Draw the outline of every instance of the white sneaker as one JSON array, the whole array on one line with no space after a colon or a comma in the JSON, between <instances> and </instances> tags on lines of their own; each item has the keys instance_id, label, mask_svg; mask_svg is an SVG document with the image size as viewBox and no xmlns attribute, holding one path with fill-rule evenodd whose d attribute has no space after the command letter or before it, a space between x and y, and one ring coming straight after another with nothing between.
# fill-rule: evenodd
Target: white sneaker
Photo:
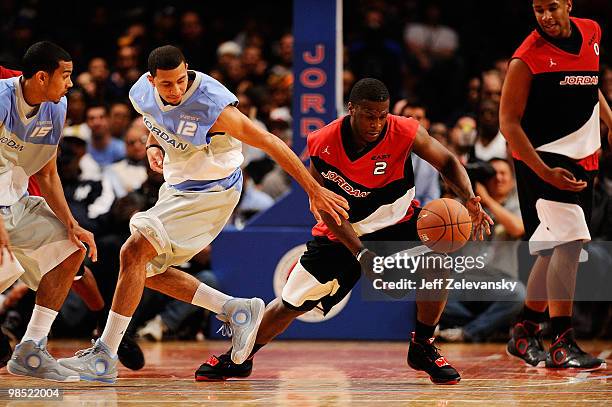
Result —
<instances>
[{"instance_id":1,"label":"white sneaker","mask_svg":"<svg viewBox=\"0 0 612 407\"><path fill-rule=\"evenodd\" d=\"M59 360L58 362L63 366L79 373L81 379L91 381L97 381L109 383L114 383L118 375L117 368L118 357L115 355L114 357L110 356L110 352L106 345L99 339L93 343L93 346L84 350L77 351L74 357Z\"/></svg>"},{"instance_id":2,"label":"white sneaker","mask_svg":"<svg viewBox=\"0 0 612 407\"><path fill-rule=\"evenodd\" d=\"M461 342L465 341L465 339L464 332L462 328L458 327L459 328L452 328L440 330L439 335L440 337L449 342Z\"/></svg>"},{"instance_id":3,"label":"white sneaker","mask_svg":"<svg viewBox=\"0 0 612 407\"><path fill-rule=\"evenodd\" d=\"M165 325L160 315L158 313L154 318L150 320L141 328L137 332L138 336L145 339L153 341L158 342L162 341Z\"/></svg>"},{"instance_id":4,"label":"white sneaker","mask_svg":"<svg viewBox=\"0 0 612 407\"><path fill-rule=\"evenodd\" d=\"M223 306L222 313L217 315L218 319L225 323L220 329L224 336L232 336L232 349L231 358L234 363L241 364L248 358L253 348L257 334L258 329L264 314L265 308L265 303L259 298L246 299L238 298L234 298L226 302Z\"/></svg>"},{"instance_id":5,"label":"white sneaker","mask_svg":"<svg viewBox=\"0 0 612 407\"><path fill-rule=\"evenodd\" d=\"M38 344L33 340L27 340L17 345L10 360L7 365L8 372L14 375L35 377L37 378L61 382L75 382L80 380L78 373L59 364L57 360L50 355L46 347L48 338L44 337Z\"/></svg>"}]
</instances>

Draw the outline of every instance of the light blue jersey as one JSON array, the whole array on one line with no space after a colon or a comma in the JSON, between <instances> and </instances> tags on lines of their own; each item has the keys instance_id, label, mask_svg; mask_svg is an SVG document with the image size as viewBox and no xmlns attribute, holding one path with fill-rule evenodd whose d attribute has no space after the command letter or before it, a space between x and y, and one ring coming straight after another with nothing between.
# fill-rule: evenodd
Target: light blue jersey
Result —
<instances>
[{"instance_id":1,"label":"light blue jersey","mask_svg":"<svg viewBox=\"0 0 612 407\"><path fill-rule=\"evenodd\" d=\"M37 172L46 165L56 152L65 120L67 107L66 97L62 97L59 103L47 102L41 103L36 114L28 119L22 107L25 103L20 82L21 77L0 80L0 206L9 206L15 203L27 192L28 178Z\"/></svg>"},{"instance_id":2,"label":"light blue jersey","mask_svg":"<svg viewBox=\"0 0 612 407\"><path fill-rule=\"evenodd\" d=\"M240 142L226 133L210 133L210 130L223 110L229 105L237 105L237 98L220 83L208 75L195 71L189 71L190 75L195 75L195 79L183 97L179 106L164 105L157 90L148 80L148 73L144 74L132 87L129 94L133 106L143 117L144 123L165 151L164 166L164 179L176 188L203 191L214 185L223 190L239 179L240 172L239 168L243 161Z\"/></svg>"}]
</instances>

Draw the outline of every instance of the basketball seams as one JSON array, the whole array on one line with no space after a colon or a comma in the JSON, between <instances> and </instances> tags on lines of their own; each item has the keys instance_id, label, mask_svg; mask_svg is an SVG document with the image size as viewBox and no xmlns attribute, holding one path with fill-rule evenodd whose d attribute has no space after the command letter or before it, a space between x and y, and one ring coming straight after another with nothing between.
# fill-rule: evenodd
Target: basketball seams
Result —
<instances>
[{"instance_id":1,"label":"basketball seams","mask_svg":"<svg viewBox=\"0 0 612 407\"><path fill-rule=\"evenodd\" d=\"M446 220L441 216L437 213L422 207L421 212L425 211L436 216L441 219L445 227L446 226L447 226ZM443 225L435 225L437 226L432 226L435 227L439 227ZM432 227L428 227L426 228L420 228L423 229L427 229ZM420 214L419 216L419 220L421 218Z\"/></svg>"},{"instance_id":2,"label":"basketball seams","mask_svg":"<svg viewBox=\"0 0 612 407\"><path fill-rule=\"evenodd\" d=\"M452 215L450 210L446 202L446 199L442 199L443 204L446 209L448 214L448 218L451 223L450 225L451 237L450 241L451 243L451 252L454 247L454 228L452 222ZM458 211L459 213L461 212L459 211Z\"/></svg>"},{"instance_id":3,"label":"basketball seams","mask_svg":"<svg viewBox=\"0 0 612 407\"><path fill-rule=\"evenodd\" d=\"M465 234L463 228L467 229L471 234L472 222L468 212L464 205L454 200L448 203L446 198L442 198L425 205L431 208L422 208L423 213L430 217L424 220L420 214L417 223L417 229L421 239L425 236L431 239L424 243L434 251L448 253L455 251L464 245L469 239ZM429 216L435 213L436 217ZM445 209L441 209L443 204ZM452 229L456 227L457 231ZM451 228L449 233L448 227Z\"/></svg>"},{"instance_id":4,"label":"basketball seams","mask_svg":"<svg viewBox=\"0 0 612 407\"><path fill-rule=\"evenodd\" d=\"M431 229L440 228L444 227L444 232L440 234L440 235L437 240L435 240L432 244L431 242L431 247L435 247L436 244L443 238L446 233L446 229L447 225L446 220L442 216L437 213L427 209L423 208L422 207L421 212L425 211L429 213L436 216L441 220L443 224L441 225L432 226L425 228L417 228L421 231ZM420 214L418 218L421 218Z\"/></svg>"},{"instance_id":5,"label":"basketball seams","mask_svg":"<svg viewBox=\"0 0 612 407\"><path fill-rule=\"evenodd\" d=\"M456 224L458 228L459 234L467 240L465 241L469 240L469 238L471 234L472 226L472 222L463 222L459 223L459 219L462 211L465 209L466 212L468 212L468 216L469 216L469 212L466 208L462 208L457 214L457 222ZM469 223L470 225L470 231L468 235L469 236L465 236L462 231L462 229L458 226L463 224L467 224Z\"/></svg>"}]
</instances>

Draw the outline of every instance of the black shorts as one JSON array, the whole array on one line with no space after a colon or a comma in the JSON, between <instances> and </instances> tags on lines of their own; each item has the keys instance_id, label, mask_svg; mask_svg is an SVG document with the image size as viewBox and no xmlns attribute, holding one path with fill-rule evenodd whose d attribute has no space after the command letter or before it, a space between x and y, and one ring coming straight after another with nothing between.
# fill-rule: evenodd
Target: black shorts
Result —
<instances>
[{"instance_id":1,"label":"black shorts","mask_svg":"<svg viewBox=\"0 0 612 407\"><path fill-rule=\"evenodd\" d=\"M332 241L324 237L316 237L307 243L307 249L302 256L292 271L282 293L282 299L285 305L293 310L308 311L320 304L324 314L341 301L353 288L361 276L361 267L355 256L342 243ZM393 225L372 233L361 236L360 240L364 242L398 242L401 249L421 245L417 232L416 222L421 208L415 208L414 215L407 221ZM390 253L376 253L381 255Z\"/></svg>"},{"instance_id":2,"label":"black shorts","mask_svg":"<svg viewBox=\"0 0 612 407\"><path fill-rule=\"evenodd\" d=\"M521 213L525 229L524 240L543 240L548 236L559 241L566 241L577 240L589 235L588 228L591 216L593 197L593 185L597 170L590 171L577 164L576 160L558 154L543 152L538 152L543 161L551 168L560 167L569 170L577 180L583 180L587 182L587 187L579 192L574 192L561 190L544 181L522 161L514 160Z\"/></svg>"}]
</instances>

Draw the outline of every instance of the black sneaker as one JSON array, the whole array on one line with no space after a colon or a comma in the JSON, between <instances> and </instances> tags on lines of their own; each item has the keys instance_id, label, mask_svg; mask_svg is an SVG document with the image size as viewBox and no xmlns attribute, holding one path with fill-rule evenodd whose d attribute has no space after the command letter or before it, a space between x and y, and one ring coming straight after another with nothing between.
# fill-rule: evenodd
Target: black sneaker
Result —
<instances>
[{"instance_id":1,"label":"black sneaker","mask_svg":"<svg viewBox=\"0 0 612 407\"><path fill-rule=\"evenodd\" d=\"M511 338L507 344L507 354L520 358L530 367L544 367L546 359L546 354L542 342L542 332L539 325L528 321L516 323L512 329Z\"/></svg>"},{"instance_id":2,"label":"black sneaker","mask_svg":"<svg viewBox=\"0 0 612 407\"><path fill-rule=\"evenodd\" d=\"M10 344L9 339L0 329L0 369L7 365L8 361L11 359L12 353L12 349Z\"/></svg>"},{"instance_id":3,"label":"black sneaker","mask_svg":"<svg viewBox=\"0 0 612 407\"><path fill-rule=\"evenodd\" d=\"M231 357L228 352L217 357L212 355L195 373L195 381L219 381L234 377L245 378L251 375L253 364L252 359L248 359L243 363L239 365L232 362Z\"/></svg>"},{"instance_id":4,"label":"black sneaker","mask_svg":"<svg viewBox=\"0 0 612 407\"><path fill-rule=\"evenodd\" d=\"M430 376L430 380L436 384L457 384L461 379L459 373L447 361L444 357L440 355L439 350L434 344L435 338L430 338L423 341L415 339L415 333L413 332L409 348L407 360L410 367L419 371L424 371Z\"/></svg>"},{"instance_id":5,"label":"black sneaker","mask_svg":"<svg viewBox=\"0 0 612 407\"><path fill-rule=\"evenodd\" d=\"M547 354L545 366L548 368L567 369L579 369L585 371L597 370L606 367L605 360L597 358L581 350L575 341L573 330L570 328L556 339L551 346Z\"/></svg>"},{"instance_id":6,"label":"black sneaker","mask_svg":"<svg viewBox=\"0 0 612 407\"><path fill-rule=\"evenodd\" d=\"M133 370L139 370L143 368L145 364L145 360L144 355L140 347L136 341L131 337L131 336L125 335L122 340L117 351L118 358L121 363L127 368Z\"/></svg>"}]
</instances>

